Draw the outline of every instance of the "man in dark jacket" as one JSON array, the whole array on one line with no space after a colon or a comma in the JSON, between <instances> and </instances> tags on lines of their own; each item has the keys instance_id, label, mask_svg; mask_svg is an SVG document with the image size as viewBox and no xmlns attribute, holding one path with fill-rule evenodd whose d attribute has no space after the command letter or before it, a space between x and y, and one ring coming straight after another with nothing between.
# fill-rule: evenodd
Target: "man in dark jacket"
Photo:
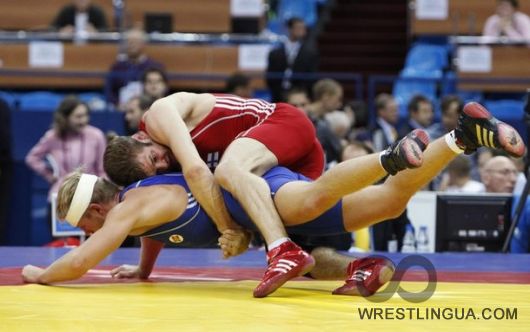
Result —
<instances>
[{"instance_id":1,"label":"man in dark jacket","mask_svg":"<svg viewBox=\"0 0 530 332\"><path fill-rule=\"evenodd\" d=\"M62 33L72 33L81 31L88 32L108 31L108 27L105 14L99 6L92 5L90 0L74 0L72 4L69 4L63 7L57 15L51 25L52 28Z\"/></svg>"},{"instance_id":2,"label":"man in dark jacket","mask_svg":"<svg viewBox=\"0 0 530 332\"><path fill-rule=\"evenodd\" d=\"M311 86L311 80L296 78L297 75L305 73L315 73L318 69L318 53L313 44L305 40L307 33L306 25L302 19L296 18L292 18L287 21L288 33L288 38L280 45L269 53L268 59L267 76L267 85L271 92L273 101L283 101L285 97L284 94L293 86L302 86L307 87Z\"/></svg>"}]
</instances>

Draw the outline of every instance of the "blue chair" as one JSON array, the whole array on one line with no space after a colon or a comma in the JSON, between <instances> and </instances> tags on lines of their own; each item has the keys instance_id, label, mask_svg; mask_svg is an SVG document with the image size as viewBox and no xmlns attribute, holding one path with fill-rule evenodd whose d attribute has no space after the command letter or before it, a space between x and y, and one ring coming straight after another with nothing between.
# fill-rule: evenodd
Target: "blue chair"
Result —
<instances>
[{"instance_id":1,"label":"blue chair","mask_svg":"<svg viewBox=\"0 0 530 332\"><path fill-rule=\"evenodd\" d=\"M63 99L63 95L55 93L44 91L40 91L36 92L26 93L20 95L20 99L19 106L20 111L47 111L51 112L55 111L58 106Z\"/></svg>"},{"instance_id":2,"label":"blue chair","mask_svg":"<svg viewBox=\"0 0 530 332\"><path fill-rule=\"evenodd\" d=\"M280 21L281 22L285 22L289 19L293 17L297 17L303 19L308 27L312 27L316 22L318 18L317 11L317 4L315 0L281 0L278 6L278 10L277 15Z\"/></svg>"},{"instance_id":3,"label":"blue chair","mask_svg":"<svg viewBox=\"0 0 530 332\"><path fill-rule=\"evenodd\" d=\"M436 91L437 85L435 80L429 79L399 78L395 81L393 89L393 95L398 103L400 116L401 118L405 118L408 116L407 112L407 108L408 104L412 98L416 95L421 94L429 99L434 102L437 98Z\"/></svg>"},{"instance_id":4,"label":"blue chair","mask_svg":"<svg viewBox=\"0 0 530 332\"><path fill-rule=\"evenodd\" d=\"M494 116L502 121L510 122L513 121L522 121L524 112L524 102L517 100L484 100L484 105L492 114Z\"/></svg>"},{"instance_id":5,"label":"blue chair","mask_svg":"<svg viewBox=\"0 0 530 332\"><path fill-rule=\"evenodd\" d=\"M441 79L443 74L443 70L448 64L448 51L446 46L440 45L418 44L410 49L407 55L404 69L400 74L401 77L415 77L426 78Z\"/></svg>"},{"instance_id":6,"label":"blue chair","mask_svg":"<svg viewBox=\"0 0 530 332\"><path fill-rule=\"evenodd\" d=\"M78 98L85 103L86 103L91 111L105 111L107 107L107 103L105 97L103 93L93 92L84 92L86 93L82 93L78 94Z\"/></svg>"},{"instance_id":7,"label":"blue chair","mask_svg":"<svg viewBox=\"0 0 530 332\"><path fill-rule=\"evenodd\" d=\"M1 99L7 103L11 110L15 110L17 108L18 100L18 95L15 93L4 91L0 91L0 99Z\"/></svg>"}]
</instances>

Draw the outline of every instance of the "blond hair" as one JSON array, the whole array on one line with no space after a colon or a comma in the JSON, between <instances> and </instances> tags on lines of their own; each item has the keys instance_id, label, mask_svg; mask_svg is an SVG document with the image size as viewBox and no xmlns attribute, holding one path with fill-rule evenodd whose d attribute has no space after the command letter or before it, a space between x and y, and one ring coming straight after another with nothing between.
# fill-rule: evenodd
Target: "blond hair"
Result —
<instances>
[{"instance_id":1,"label":"blond hair","mask_svg":"<svg viewBox=\"0 0 530 332\"><path fill-rule=\"evenodd\" d=\"M57 217L63 220L66 216L70 207L73 197L80 179L83 173L81 169L76 169L75 171L67 175L63 181L60 187L57 198ZM102 178L99 178L95 185L90 203L106 203L112 200L119 191L119 187L107 180Z\"/></svg>"},{"instance_id":2,"label":"blond hair","mask_svg":"<svg viewBox=\"0 0 530 332\"><path fill-rule=\"evenodd\" d=\"M321 79L314 84L313 89L313 98L316 102L320 100L326 95L335 95L343 91L342 87L338 81L331 79Z\"/></svg>"}]
</instances>

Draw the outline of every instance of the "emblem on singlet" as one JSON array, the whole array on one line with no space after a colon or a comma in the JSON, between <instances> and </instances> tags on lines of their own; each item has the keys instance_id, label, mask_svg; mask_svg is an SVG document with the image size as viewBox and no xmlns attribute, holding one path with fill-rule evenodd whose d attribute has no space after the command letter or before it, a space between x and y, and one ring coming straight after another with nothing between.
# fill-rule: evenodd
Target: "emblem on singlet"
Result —
<instances>
[{"instance_id":1,"label":"emblem on singlet","mask_svg":"<svg viewBox=\"0 0 530 332\"><path fill-rule=\"evenodd\" d=\"M176 244L183 242L184 240L183 236L182 236L178 234L173 234L169 236L169 241Z\"/></svg>"},{"instance_id":2,"label":"emblem on singlet","mask_svg":"<svg viewBox=\"0 0 530 332\"><path fill-rule=\"evenodd\" d=\"M220 157L218 151L215 152L207 154L207 159L206 163L208 167L212 170L216 168L218 166Z\"/></svg>"}]
</instances>

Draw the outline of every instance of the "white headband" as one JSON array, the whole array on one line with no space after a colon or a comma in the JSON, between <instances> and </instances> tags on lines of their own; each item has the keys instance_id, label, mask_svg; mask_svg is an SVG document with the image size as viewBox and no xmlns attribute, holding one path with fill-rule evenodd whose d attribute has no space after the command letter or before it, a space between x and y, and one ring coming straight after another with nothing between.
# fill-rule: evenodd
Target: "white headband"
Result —
<instances>
[{"instance_id":1,"label":"white headband","mask_svg":"<svg viewBox=\"0 0 530 332\"><path fill-rule=\"evenodd\" d=\"M67 214L65 218L66 221L73 226L77 226L81 218L85 212L90 203L92 197L95 184L99 178L97 176L83 173L80 178L74 194Z\"/></svg>"}]
</instances>

